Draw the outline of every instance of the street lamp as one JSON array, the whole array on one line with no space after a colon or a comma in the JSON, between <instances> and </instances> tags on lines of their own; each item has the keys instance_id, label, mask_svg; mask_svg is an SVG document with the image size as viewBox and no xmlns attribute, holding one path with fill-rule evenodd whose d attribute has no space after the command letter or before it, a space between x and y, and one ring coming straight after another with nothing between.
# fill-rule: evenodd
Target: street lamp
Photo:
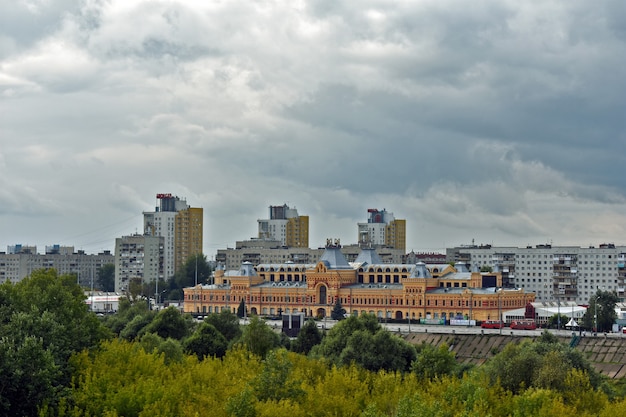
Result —
<instances>
[{"instance_id":1,"label":"street lamp","mask_svg":"<svg viewBox=\"0 0 626 417\"><path fill-rule=\"evenodd\" d=\"M596 334L598 329L597 326L597 313L598 295L598 290L596 293L596 299L594 305L595 312L594 313L594 331Z\"/></svg>"},{"instance_id":2,"label":"street lamp","mask_svg":"<svg viewBox=\"0 0 626 417\"><path fill-rule=\"evenodd\" d=\"M559 289L559 293L557 297L557 333L560 329L560 324L561 320L560 313L560 287Z\"/></svg>"}]
</instances>

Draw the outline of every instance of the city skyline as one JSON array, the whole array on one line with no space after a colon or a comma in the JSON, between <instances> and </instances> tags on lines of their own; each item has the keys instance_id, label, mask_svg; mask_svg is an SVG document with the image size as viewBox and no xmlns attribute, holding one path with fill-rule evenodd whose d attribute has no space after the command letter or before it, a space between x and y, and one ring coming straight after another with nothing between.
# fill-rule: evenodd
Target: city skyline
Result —
<instances>
[{"instance_id":1,"label":"city skyline","mask_svg":"<svg viewBox=\"0 0 626 417\"><path fill-rule=\"evenodd\" d=\"M470 243L520 247L545 243L561 246L626 245L626 177L624 173L626 86L626 11L620 2L476 2L462 6L453 1L272 3L181 1L163 3L139 1L80 2L60 0L45 2L6 2L0 10L0 251L11 245L66 245L91 253L114 249L115 238L143 232L142 212L154 209L156 193L171 193L204 210L203 251L207 256L257 235L257 220L266 218L268 205L286 204L309 216L309 247L323 246L327 238L339 238L344 244L357 243L357 223L365 222L369 208L387 209L406 222L406 251L429 252Z\"/></svg>"}]
</instances>

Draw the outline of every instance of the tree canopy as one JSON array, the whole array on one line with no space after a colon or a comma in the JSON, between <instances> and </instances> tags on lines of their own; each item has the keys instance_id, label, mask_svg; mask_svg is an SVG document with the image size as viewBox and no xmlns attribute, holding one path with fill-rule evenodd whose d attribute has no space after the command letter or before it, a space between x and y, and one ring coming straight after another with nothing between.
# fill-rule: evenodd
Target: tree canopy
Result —
<instances>
[{"instance_id":1,"label":"tree canopy","mask_svg":"<svg viewBox=\"0 0 626 417\"><path fill-rule=\"evenodd\" d=\"M110 333L103 327L98 319L87 307L83 291L78 285L74 276L66 275L59 276L55 269L34 271L30 276L15 284L8 282L0 285L0 381L0 414L9 415L35 415L37 409L44 403L56 403L64 388L68 386L72 375L72 369L68 364L71 355L84 349L96 348L101 340L108 337Z\"/></svg>"},{"instance_id":2,"label":"tree canopy","mask_svg":"<svg viewBox=\"0 0 626 417\"><path fill-rule=\"evenodd\" d=\"M506 345L504 349L479 369L488 376L493 383L498 382L505 389L515 393L528 388L549 389L560 391L564 389L564 383L569 372L573 370L584 372L588 376L589 382L595 389L600 385L601 378L580 351L558 342L557 338L550 332L544 331L539 339L533 341L527 340L517 344L513 343Z\"/></svg>"},{"instance_id":3,"label":"tree canopy","mask_svg":"<svg viewBox=\"0 0 626 417\"><path fill-rule=\"evenodd\" d=\"M331 312L331 318L334 320L343 320L345 317L346 310L343 308L339 297L337 297L337 299Z\"/></svg>"},{"instance_id":4,"label":"tree canopy","mask_svg":"<svg viewBox=\"0 0 626 417\"><path fill-rule=\"evenodd\" d=\"M111 292L115 290L115 264L106 264L97 269L97 281L99 288L103 291Z\"/></svg>"},{"instance_id":5,"label":"tree canopy","mask_svg":"<svg viewBox=\"0 0 626 417\"><path fill-rule=\"evenodd\" d=\"M322 334L317 327L316 322L312 319L308 319L305 323L300 330L295 340L292 345L292 350L299 353L308 354L314 346L318 345L322 340Z\"/></svg>"},{"instance_id":6,"label":"tree canopy","mask_svg":"<svg viewBox=\"0 0 626 417\"><path fill-rule=\"evenodd\" d=\"M590 298L588 307L583 318L583 323L585 328L595 330L601 332L606 332L611 331L613 325L617 319L617 315L615 311L616 306L620 299L614 291L603 291L598 289L595 295ZM597 317L597 327L596 324L596 315Z\"/></svg>"},{"instance_id":7,"label":"tree canopy","mask_svg":"<svg viewBox=\"0 0 626 417\"><path fill-rule=\"evenodd\" d=\"M245 326L243 333L240 339L240 344L246 348L250 352L264 359L268 353L273 349L280 346L280 336L272 330L262 319L257 316L251 316L249 324Z\"/></svg>"},{"instance_id":8,"label":"tree canopy","mask_svg":"<svg viewBox=\"0 0 626 417\"><path fill-rule=\"evenodd\" d=\"M184 263L176 272L174 280L178 289L194 286L197 282L199 284L208 283L211 273L211 269L206 256L202 254L197 254L189 257Z\"/></svg>"},{"instance_id":9,"label":"tree canopy","mask_svg":"<svg viewBox=\"0 0 626 417\"><path fill-rule=\"evenodd\" d=\"M339 365L348 365L355 363L366 369L374 371L382 370L409 371L412 362L416 357L416 351L414 346L400 338L390 333L381 326L374 315L366 314L358 317L351 316L335 325L323 339L321 343L312 348L311 354L316 357L324 357L332 363Z\"/></svg>"}]
</instances>

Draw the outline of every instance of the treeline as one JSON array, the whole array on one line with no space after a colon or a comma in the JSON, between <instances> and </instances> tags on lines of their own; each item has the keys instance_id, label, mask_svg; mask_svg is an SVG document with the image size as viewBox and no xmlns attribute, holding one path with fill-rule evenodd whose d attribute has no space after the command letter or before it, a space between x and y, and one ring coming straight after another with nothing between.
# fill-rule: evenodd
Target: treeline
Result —
<instances>
[{"instance_id":1,"label":"treeline","mask_svg":"<svg viewBox=\"0 0 626 417\"><path fill-rule=\"evenodd\" d=\"M413 345L383 329L374 316L348 317L323 335L312 320L307 322L295 340L278 334L257 316L243 327L233 313L210 314L200 323L172 308L157 312L148 310L145 303L122 302L118 314L100 319L86 309L83 293L72 277L58 277L54 271L38 271L19 284L0 284L0 415L15 416L322 416L561 416L626 416L626 402L622 385L599 376L580 352L563 344L546 331L538 340L511 344L479 368L458 363L447 346Z\"/></svg>"}]
</instances>

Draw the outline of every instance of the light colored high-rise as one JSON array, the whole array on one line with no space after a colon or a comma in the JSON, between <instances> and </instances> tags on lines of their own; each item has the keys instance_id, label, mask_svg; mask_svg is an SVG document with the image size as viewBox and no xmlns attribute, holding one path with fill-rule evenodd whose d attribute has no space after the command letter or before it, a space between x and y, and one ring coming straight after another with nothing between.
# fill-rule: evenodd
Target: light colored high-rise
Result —
<instances>
[{"instance_id":1,"label":"light colored high-rise","mask_svg":"<svg viewBox=\"0 0 626 417\"><path fill-rule=\"evenodd\" d=\"M586 247L570 246L555 246L551 244L542 244L523 248L513 247L498 247L490 245L471 245L447 249L447 260L451 262L465 262L473 268L490 267L502 273L504 287L522 288L537 294L537 301L541 301L558 303L568 301L574 301L579 304L588 304L598 290L614 291L622 301L626 296L626 247L607 244Z\"/></svg>"},{"instance_id":2,"label":"light colored high-rise","mask_svg":"<svg viewBox=\"0 0 626 417\"><path fill-rule=\"evenodd\" d=\"M124 236L120 238L116 238L115 245L115 290L120 292L127 291L132 280L139 280L143 283L148 284L155 284L159 280L163 280L164 239L160 236L153 236L136 234L129 236Z\"/></svg>"},{"instance_id":3,"label":"light colored high-rise","mask_svg":"<svg viewBox=\"0 0 626 417\"><path fill-rule=\"evenodd\" d=\"M82 250L75 251L73 246L50 245L45 247L45 254L37 254L37 246L17 245L7 246L7 253L0 252L0 284L8 280L14 284L28 276L34 271L40 269L56 269L59 275L71 274L76 275L78 284L88 288L95 282L97 287L98 272L105 264L114 264L114 257L109 250L96 254L87 254Z\"/></svg>"},{"instance_id":4,"label":"light colored high-rise","mask_svg":"<svg viewBox=\"0 0 626 417\"><path fill-rule=\"evenodd\" d=\"M202 254L203 242L203 209L190 207L186 201L170 194L156 194L159 203L154 212L144 212L144 235L161 236L164 240L164 256L163 262L164 276L167 280L174 275L178 268L184 264L188 257L198 254Z\"/></svg>"},{"instance_id":5,"label":"light colored high-rise","mask_svg":"<svg viewBox=\"0 0 626 417\"><path fill-rule=\"evenodd\" d=\"M269 206L270 219L258 219L258 239L276 240L280 242L282 246L288 247L305 248L309 248L309 216L299 216L297 210L285 204L281 206Z\"/></svg>"},{"instance_id":6,"label":"light colored high-rise","mask_svg":"<svg viewBox=\"0 0 626 417\"><path fill-rule=\"evenodd\" d=\"M395 219L393 213L386 211L386 209L381 210L375 209L368 209L368 218L367 223L358 223L358 243L365 246L380 247L385 247L402 250L406 250L406 220L402 219Z\"/></svg>"}]
</instances>

